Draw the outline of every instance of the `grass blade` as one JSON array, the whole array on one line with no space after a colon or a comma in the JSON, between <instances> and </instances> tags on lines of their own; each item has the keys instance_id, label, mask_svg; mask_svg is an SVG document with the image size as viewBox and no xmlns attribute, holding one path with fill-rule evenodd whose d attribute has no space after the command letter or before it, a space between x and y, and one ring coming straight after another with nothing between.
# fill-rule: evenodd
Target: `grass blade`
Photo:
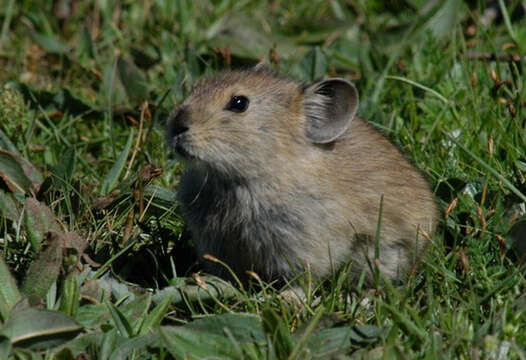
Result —
<instances>
[{"instance_id":1,"label":"grass blade","mask_svg":"<svg viewBox=\"0 0 526 360\"><path fill-rule=\"evenodd\" d=\"M21 296L17 286L15 280L11 274L7 265L1 257L0 260L0 284L3 284L0 288L0 315L4 322L8 315L10 310L21 298Z\"/></svg>"},{"instance_id":2,"label":"grass blade","mask_svg":"<svg viewBox=\"0 0 526 360\"><path fill-rule=\"evenodd\" d=\"M525 195L507 179L501 174L494 169L488 164L483 160L468 149L457 141L450 135L444 132L444 133L452 142L458 146L469 155L476 161L484 168L492 174L504 184L516 195L523 201L526 202L526 195Z\"/></svg>"},{"instance_id":3,"label":"grass blade","mask_svg":"<svg viewBox=\"0 0 526 360\"><path fill-rule=\"evenodd\" d=\"M129 136L125 146L119 155L115 163L108 174L103 181L101 191L101 195L107 195L115 186L117 182L119 177L124 169L126 160L130 152L134 133L133 128Z\"/></svg>"}]
</instances>

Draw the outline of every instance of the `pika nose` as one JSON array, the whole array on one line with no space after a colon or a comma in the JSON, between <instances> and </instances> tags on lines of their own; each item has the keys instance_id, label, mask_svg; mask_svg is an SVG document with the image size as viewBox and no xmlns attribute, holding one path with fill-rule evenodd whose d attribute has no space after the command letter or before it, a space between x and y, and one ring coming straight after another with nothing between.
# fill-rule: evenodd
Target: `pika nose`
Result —
<instances>
[{"instance_id":1,"label":"pika nose","mask_svg":"<svg viewBox=\"0 0 526 360\"><path fill-rule=\"evenodd\" d=\"M185 132L188 131L188 127L186 125L186 112L185 108L180 108L172 117L169 122L169 129L171 137L174 138L178 137Z\"/></svg>"}]
</instances>

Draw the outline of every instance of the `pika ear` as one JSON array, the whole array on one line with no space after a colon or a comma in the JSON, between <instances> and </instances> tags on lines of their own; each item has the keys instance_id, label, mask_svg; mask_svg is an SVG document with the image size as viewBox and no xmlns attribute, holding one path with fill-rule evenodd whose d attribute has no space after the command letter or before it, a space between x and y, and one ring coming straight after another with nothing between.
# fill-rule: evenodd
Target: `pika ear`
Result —
<instances>
[{"instance_id":1,"label":"pika ear","mask_svg":"<svg viewBox=\"0 0 526 360\"><path fill-rule=\"evenodd\" d=\"M356 115L359 103L359 99L358 92L352 83L342 78L333 78L324 80L307 87L304 92L305 96L304 104L305 120L305 129L307 138L312 142L321 144L328 143L336 139L344 133L349 127L352 120Z\"/></svg>"}]
</instances>

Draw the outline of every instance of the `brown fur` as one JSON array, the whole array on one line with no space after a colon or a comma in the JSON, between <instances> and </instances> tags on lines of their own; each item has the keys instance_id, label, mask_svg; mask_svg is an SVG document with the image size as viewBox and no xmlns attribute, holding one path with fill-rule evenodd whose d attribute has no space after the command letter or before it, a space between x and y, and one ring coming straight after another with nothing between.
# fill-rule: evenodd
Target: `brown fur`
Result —
<instances>
[{"instance_id":1,"label":"brown fur","mask_svg":"<svg viewBox=\"0 0 526 360\"><path fill-rule=\"evenodd\" d=\"M226 262L242 277L246 270L253 270L266 280L282 277L289 278L308 266L315 277L323 278L348 261L352 261L352 272L359 274L374 257L374 241L379 215L380 197L384 196L379 251L379 269L392 280L400 279L426 249L428 241L417 233L419 227L432 235L438 220L438 212L433 195L426 180L380 132L356 116L346 131L333 141L323 144L310 142L305 130L309 119L305 112L306 94L305 87L289 79L281 77L264 68L256 70L227 72L198 82L193 91L168 123L168 139L173 145L177 136L177 148L187 160L188 168L181 181L179 192L185 218L193 234L199 254L209 253ZM251 103L245 112L234 113L225 109L231 98L240 95L248 97ZM221 276L222 269L211 264L208 270Z\"/></svg>"}]
</instances>

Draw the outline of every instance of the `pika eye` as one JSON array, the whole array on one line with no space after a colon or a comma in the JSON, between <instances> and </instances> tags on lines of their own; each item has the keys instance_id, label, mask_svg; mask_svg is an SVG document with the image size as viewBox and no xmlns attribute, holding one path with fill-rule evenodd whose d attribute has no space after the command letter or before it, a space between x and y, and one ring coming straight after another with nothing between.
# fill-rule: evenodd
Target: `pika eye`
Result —
<instances>
[{"instance_id":1,"label":"pika eye","mask_svg":"<svg viewBox=\"0 0 526 360\"><path fill-rule=\"evenodd\" d=\"M226 109L227 110L238 113L241 113L247 110L249 104L249 100L247 97L243 96L233 96L227 106Z\"/></svg>"}]
</instances>

